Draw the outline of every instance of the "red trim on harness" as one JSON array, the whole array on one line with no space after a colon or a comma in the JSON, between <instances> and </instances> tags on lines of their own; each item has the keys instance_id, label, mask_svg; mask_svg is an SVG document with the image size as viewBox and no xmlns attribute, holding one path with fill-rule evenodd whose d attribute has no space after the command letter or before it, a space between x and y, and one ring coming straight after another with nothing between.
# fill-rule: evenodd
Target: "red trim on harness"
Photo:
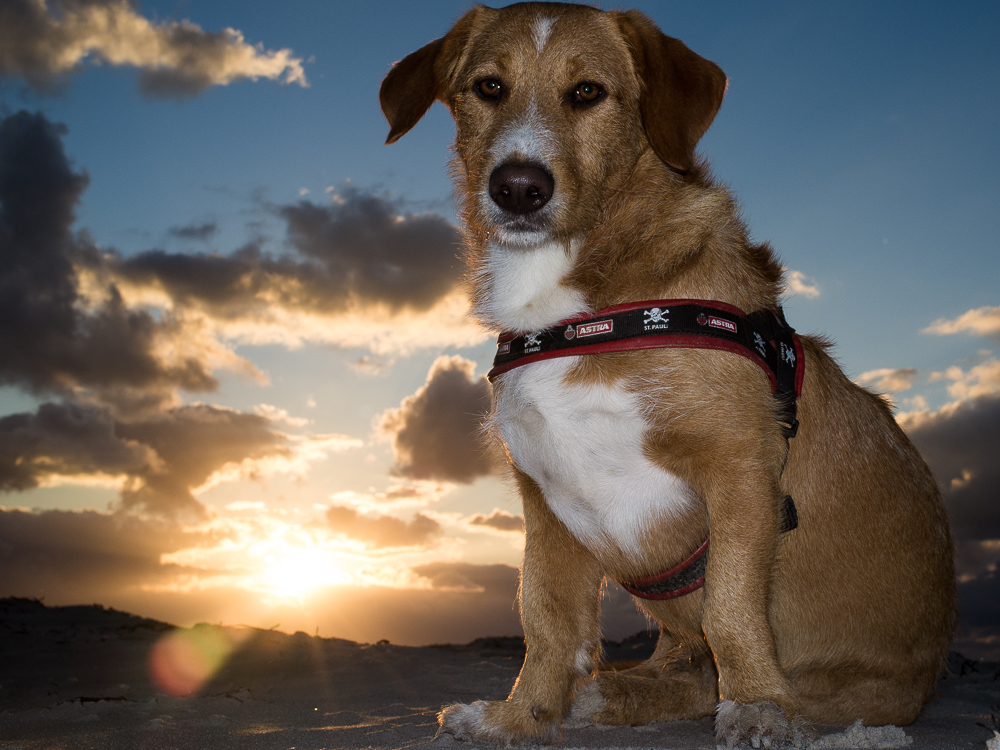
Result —
<instances>
[{"instance_id":1,"label":"red trim on harness","mask_svg":"<svg viewBox=\"0 0 1000 750\"><path fill-rule=\"evenodd\" d=\"M696 590L704 585L705 581L704 574L680 588L659 593L652 593L642 590L663 582L682 573L696 563L707 552L710 539L706 538L699 548L683 561L670 569L655 575L632 580L627 582L619 582L625 590L636 597L653 600L665 600L679 597Z\"/></svg>"}]
</instances>

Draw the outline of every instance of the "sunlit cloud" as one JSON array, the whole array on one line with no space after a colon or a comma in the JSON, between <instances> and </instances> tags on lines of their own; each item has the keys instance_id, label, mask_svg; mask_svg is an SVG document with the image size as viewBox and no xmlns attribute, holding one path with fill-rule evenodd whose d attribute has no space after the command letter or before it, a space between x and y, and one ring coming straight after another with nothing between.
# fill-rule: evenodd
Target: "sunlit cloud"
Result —
<instances>
[{"instance_id":1,"label":"sunlit cloud","mask_svg":"<svg viewBox=\"0 0 1000 750\"><path fill-rule=\"evenodd\" d=\"M970 310L953 320L939 319L926 328L922 332L940 335L947 335L963 332L991 338L1000 343L1000 306L993 307L985 306Z\"/></svg>"},{"instance_id":2,"label":"sunlit cloud","mask_svg":"<svg viewBox=\"0 0 1000 750\"><path fill-rule=\"evenodd\" d=\"M821 293L820 289L815 280L800 271L785 268L785 294L800 295L808 299L814 299L819 297Z\"/></svg>"},{"instance_id":3,"label":"sunlit cloud","mask_svg":"<svg viewBox=\"0 0 1000 750\"><path fill-rule=\"evenodd\" d=\"M358 511L366 513L381 513L406 509L423 508L437 502L452 490L455 485L445 482L409 480L402 483L393 485L383 492L360 492L348 490L333 493L328 497L334 505L348 506Z\"/></svg>"},{"instance_id":4,"label":"sunlit cloud","mask_svg":"<svg viewBox=\"0 0 1000 750\"><path fill-rule=\"evenodd\" d=\"M210 33L188 20L155 23L140 15L128 0L15 0L0 4L0 75L22 77L38 89L48 89L88 65L105 65L138 68L140 89L147 95L157 98L182 98L196 95L214 85L226 85L241 79L257 80L261 78L307 86L301 58L295 57L290 49L266 50L260 45L248 44L240 31L230 28Z\"/></svg>"},{"instance_id":5,"label":"sunlit cloud","mask_svg":"<svg viewBox=\"0 0 1000 750\"><path fill-rule=\"evenodd\" d=\"M949 381L947 388L948 392L957 402L961 402L1000 392L1000 361L995 358L991 358L983 362L973 366L967 372L958 366L952 366L943 371L932 373L929 377L929 382L944 381Z\"/></svg>"},{"instance_id":6,"label":"sunlit cloud","mask_svg":"<svg viewBox=\"0 0 1000 750\"><path fill-rule=\"evenodd\" d=\"M441 533L441 527L438 522L424 514L418 513L408 522L392 516L362 514L352 508L343 506L330 506L326 513L326 520L334 533L363 542L373 547L397 547L430 546Z\"/></svg>"},{"instance_id":7,"label":"sunlit cloud","mask_svg":"<svg viewBox=\"0 0 1000 750\"><path fill-rule=\"evenodd\" d=\"M360 439L339 435L291 435L274 429L269 418L205 404L192 404L128 420L116 419L107 408L69 403L45 403L34 413L13 414L0 418L0 490L26 490L41 486L84 483L87 477L93 485L113 486L120 491L123 507L167 516L190 515L203 518L207 512L195 496L223 482L246 478L255 479L279 473L304 476L310 464L333 452L362 446Z\"/></svg>"},{"instance_id":8,"label":"sunlit cloud","mask_svg":"<svg viewBox=\"0 0 1000 750\"><path fill-rule=\"evenodd\" d=\"M860 385L872 387L881 392L895 392L907 390L911 388L917 376L917 371L913 368L881 368L862 373L856 380Z\"/></svg>"},{"instance_id":9,"label":"sunlit cloud","mask_svg":"<svg viewBox=\"0 0 1000 750\"><path fill-rule=\"evenodd\" d=\"M309 424L310 420L306 418L292 417L286 409L282 409L270 404L261 403L254 407L254 413L267 419L274 422L283 422L293 427L303 427Z\"/></svg>"}]
</instances>

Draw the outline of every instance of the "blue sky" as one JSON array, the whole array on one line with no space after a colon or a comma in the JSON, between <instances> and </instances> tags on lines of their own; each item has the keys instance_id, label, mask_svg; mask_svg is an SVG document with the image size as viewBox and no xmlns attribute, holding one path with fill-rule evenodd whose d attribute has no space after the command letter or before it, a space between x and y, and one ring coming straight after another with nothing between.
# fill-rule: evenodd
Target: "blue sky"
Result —
<instances>
[{"instance_id":1,"label":"blue sky","mask_svg":"<svg viewBox=\"0 0 1000 750\"><path fill-rule=\"evenodd\" d=\"M23 127L66 126L46 141L50 152L60 143L71 173L89 176L72 204L78 315L95 315L115 284L127 310L143 311L157 332L151 356L163 369L144 407L116 375L53 374L41 360L0 372L1 551L13 571L0 595L44 596L50 604L98 601L176 622L252 620L346 637L414 642L476 637L488 624L516 630L510 599L522 542L513 492L472 458L461 468L405 451L398 426L432 429L416 413L449 377L468 405L480 398L493 344L458 315L454 209L447 166L454 125L439 104L398 144L383 146L387 127L378 106L377 89L390 64L438 36L468 7L466 3L146 2L132 6L96 0L89 4L49 2L46 17L57 25L83 7L116 9L163 32L186 20L199 45L224 28L239 30L249 58L287 60L264 76L205 84L189 76L169 90L142 91L153 61L116 65L98 48L54 78L28 59L31 35L0 40L23 56L0 53L0 120L31 113ZM787 318L799 331L829 334L848 376L893 394L902 421L929 459L955 512L970 623L981 630L966 648L1000 649L985 601L996 588L1000 519L994 509L1000 477L989 465L998 450L1000 311L999 61L1000 11L995 3L635 3L662 28L722 67L730 78L726 101L699 148L741 201L755 239L771 241L796 281L786 303ZM295 303L267 306L279 283L306 285L308 249L362 220L367 211L404 218L395 257L423 280L398 295L350 287L343 298L297 297ZM255 299L216 296L210 287L187 297L165 282L166 264L215 254L228 269L249 247L266 282ZM431 614L388 629L366 611L382 598L429 610L489 601L501 619L459 617L468 627L436 630ZM256 438L223 451L214 432L194 455L181 451L168 425L242 423ZM105 433L109 453L80 449L41 416L46 403ZM165 365L184 355L218 382L214 388L191 388ZM618 599L608 602L621 636L644 622ZM101 555L137 568L134 576L110 576ZM368 274L366 250L348 249L349 267ZM174 487L150 498L151 476ZM40 13L37 3L17 0L10 9ZM312 215L323 226L292 236ZM323 565L339 574L305 573ZM260 257L278 264L265 275Z\"/></svg>"}]
</instances>

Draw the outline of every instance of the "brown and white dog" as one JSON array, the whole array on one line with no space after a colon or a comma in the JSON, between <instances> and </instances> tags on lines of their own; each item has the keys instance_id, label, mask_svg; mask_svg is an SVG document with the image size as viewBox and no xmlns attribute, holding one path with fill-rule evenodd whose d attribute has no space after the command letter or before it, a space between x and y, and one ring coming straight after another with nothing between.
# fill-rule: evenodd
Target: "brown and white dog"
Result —
<instances>
[{"instance_id":1,"label":"brown and white dog","mask_svg":"<svg viewBox=\"0 0 1000 750\"><path fill-rule=\"evenodd\" d=\"M895 422L885 401L847 380L819 338L802 336L805 371L798 407L800 429L788 447L766 373L748 358L710 349L658 348L547 359L508 371L494 381L493 429L503 443L522 497L527 534L519 597L528 654L508 700L447 706L440 715L441 730L462 738L501 743L558 739L563 721L626 724L715 714L717 740L726 744L800 745L808 738L811 723L912 723L935 687L955 622L955 591L951 541L941 497L928 468ZM642 13L530 2L497 10L476 6L446 34L394 65L379 93L393 143L415 125L436 98L448 105L457 124L454 171L464 209L474 315L495 331L537 332L574 316L629 302L665 299L715 300L747 311L777 311L783 273L769 246L751 243L732 196L711 179L693 149L721 106L727 82L721 69L663 33ZM600 670L599 598L604 577L631 582L669 568L687 557L710 537L704 587L684 596L642 604L662 629L657 649L647 663L624 671ZM782 500L791 494L798 509L799 528L782 535Z\"/></svg>"}]
</instances>

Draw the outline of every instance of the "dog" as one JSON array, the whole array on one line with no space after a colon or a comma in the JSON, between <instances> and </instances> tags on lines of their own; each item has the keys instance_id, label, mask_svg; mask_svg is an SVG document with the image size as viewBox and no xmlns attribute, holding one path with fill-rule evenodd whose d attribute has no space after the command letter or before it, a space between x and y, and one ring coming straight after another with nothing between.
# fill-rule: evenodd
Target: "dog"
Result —
<instances>
[{"instance_id":1,"label":"dog","mask_svg":"<svg viewBox=\"0 0 1000 750\"><path fill-rule=\"evenodd\" d=\"M458 127L452 168L462 206L473 315L500 336L501 354L516 342L529 363L495 368L489 429L502 444L522 499L526 536L519 599L527 649L524 664L508 700L449 705L439 714L440 732L482 742L559 741L563 724L632 724L715 715L716 741L725 745L800 746L814 736L813 723L907 724L915 720L942 670L956 617L953 551L945 510L933 476L880 397L849 381L820 337L791 335L779 315L783 270L770 246L752 242L732 195L715 181L694 149L720 108L729 81L719 67L665 34L645 15L550 3L524 3L500 9L474 7L446 34L396 63L381 84L380 99L393 142L413 128L436 99L448 106ZM533 354L542 339L553 342L608 332L617 314L638 304L645 321L671 321L700 300L698 320L728 336L757 320L770 320L771 360L796 362L796 394L776 399L773 373L749 352L717 346L706 335L668 346ZM599 602L605 577L638 592L664 570L704 575L641 604L661 630L651 659L627 670L600 668Z\"/></svg>"}]
</instances>

